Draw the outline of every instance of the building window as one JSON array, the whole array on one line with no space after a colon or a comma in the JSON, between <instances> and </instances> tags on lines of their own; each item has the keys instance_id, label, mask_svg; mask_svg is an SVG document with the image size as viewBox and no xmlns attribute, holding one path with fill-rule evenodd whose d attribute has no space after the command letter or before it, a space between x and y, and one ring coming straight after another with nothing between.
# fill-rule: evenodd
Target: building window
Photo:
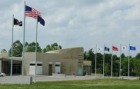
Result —
<instances>
[{"instance_id":1,"label":"building window","mask_svg":"<svg viewBox=\"0 0 140 89\"><path fill-rule=\"evenodd\" d=\"M35 64L31 63L30 66L35 66Z\"/></svg>"}]
</instances>

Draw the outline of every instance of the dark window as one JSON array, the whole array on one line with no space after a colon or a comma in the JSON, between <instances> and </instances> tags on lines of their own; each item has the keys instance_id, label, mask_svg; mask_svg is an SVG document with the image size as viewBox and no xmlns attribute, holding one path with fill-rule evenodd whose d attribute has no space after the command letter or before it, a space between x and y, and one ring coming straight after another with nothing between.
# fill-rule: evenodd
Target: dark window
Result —
<instances>
[{"instance_id":1,"label":"dark window","mask_svg":"<svg viewBox=\"0 0 140 89\"><path fill-rule=\"evenodd\" d=\"M31 63L30 66L35 66L35 64Z\"/></svg>"},{"instance_id":2,"label":"dark window","mask_svg":"<svg viewBox=\"0 0 140 89\"><path fill-rule=\"evenodd\" d=\"M42 64L37 64L37 66L42 66Z\"/></svg>"},{"instance_id":3,"label":"dark window","mask_svg":"<svg viewBox=\"0 0 140 89\"><path fill-rule=\"evenodd\" d=\"M35 64L31 63L30 66L35 66ZM37 64L37 66L42 66L42 64Z\"/></svg>"},{"instance_id":4,"label":"dark window","mask_svg":"<svg viewBox=\"0 0 140 89\"><path fill-rule=\"evenodd\" d=\"M55 64L55 66L61 66L59 64Z\"/></svg>"}]
</instances>

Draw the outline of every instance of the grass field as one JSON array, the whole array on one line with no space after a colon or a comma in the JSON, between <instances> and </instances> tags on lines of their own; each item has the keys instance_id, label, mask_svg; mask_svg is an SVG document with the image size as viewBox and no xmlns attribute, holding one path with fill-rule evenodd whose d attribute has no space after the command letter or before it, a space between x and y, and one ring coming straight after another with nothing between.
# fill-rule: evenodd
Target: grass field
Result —
<instances>
[{"instance_id":1,"label":"grass field","mask_svg":"<svg viewBox=\"0 0 140 89\"><path fill-rule=\"evenodd\" d=\"M12 85L8 84L0 84L0 89L140 89L140 80L126 80L122 79L124 80L119 79L121 80L117 79L99 79L95 80L87 80L71 81L65 81L49 82L40 82L34 83L30 85L22 85L10 84Z\"/></svg>"}]
</instances>

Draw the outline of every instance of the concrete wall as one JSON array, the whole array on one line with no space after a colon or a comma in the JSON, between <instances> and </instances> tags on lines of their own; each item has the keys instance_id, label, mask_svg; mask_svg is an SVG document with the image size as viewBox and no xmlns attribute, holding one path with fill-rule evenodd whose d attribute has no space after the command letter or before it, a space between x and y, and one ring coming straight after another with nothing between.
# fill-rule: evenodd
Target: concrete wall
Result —
<instances>
[{"instance_id":1,"label":"concrete wall","mask_svg":"<svg viewBox=\"0 0 140 89\"><path fill-rule=\"evenodd\" d=\"M57 54L53 54L41 53L37 53L37 61L42 61L43 63L43 74L48 75L49 74L48 70L49 72L49 63L52 62L53 66L53 72L55 72L55 68L54 70L55 66L54 67L55 63L56 62L60 62L61 61L61 57Z\"/></svg>"},{"instance_id":2,"label":"concrete wall","mask_svg":"<svg viewBox=\"0 0 140 89\"><path fill-rule=\"evenodd\" d=\"M83 65L87 66L85 65L90 66L91 66L91 61L88 61L84 60L83 63Z\"/></svg>"},{"instance_id":3,"label":"concrete wall","mask_svg":"<svg viewBox=\"0 0 140 89\"><path fill-rule=\"evenodd\" d=\"M25 54L25 58L23 62L24 68L23 67L24 73L24 75L28 75L29 73L29 66L31 61L35 61L36 57L35 55L37 54L34 52L26 52Z\"/></svg>"},{"instance_id":4,"label":"concrete wall","mask_svg":"<svg viewBox=\"0 0 140 89\"><path fill-rule=\"evenodd\" d=\"M73 58L78 58L78 57L83 59L83 53L84 49L81 47L77 47L75 48L71 48L63 49L52 51L47 52L47 53L54 54L58 54L62 56L62 58L66 59Z\"/></svg>"},{"instance_id":5,"label":"concrete wall","mask_svg":"<svg viewBox=\"0 0 140 89\"><path fill-rule=\"evenodd\" d=\"M77 74L78 73L78 69L82 67L83 67L83 61L84 57L83 52L84 51L82 47L75 47L77 48L72 48L62 49L54 51L50 51L46 53L51 54L59 54L62 59L61 58L62 66L62 73L69 74Z\"/></svg>"},{"instance_id":6,"label":"concrete wall","mask_svg":"<svg viewBox=\"0 0 140 89\"><path fill-rule=\"evenodd\" d=\"M7 57L8 57L8 53L0 53L0 58Z\"/></svg>"},{"instance_id":7,"label":"concrete wall","mask_svg":"<svg viewBox=\"0 0 140 89\"><path fill-rule=\"evenodd\" d=\"M13 77L9 76L5 76L7 77L0 77L0 84L30 84L34 81L32 81L32 77L30 76L11 76Z\"/></svg>"},{"instance_id":8,"label":"concrete wall","mask_svg":"<svg viewBox=\"0 0 140 89\"><path fill-rule=\"evenodd\" d=\"M60 62L61 64L61 73L64 74L70 75L72 74L76 74L78 73L78 69L82 67L83 67L83 58L84 60L83 52L83 48L79 47L78 48L74 48L64 49L53 51L45 53L37 53L37 56L36 53L32 52L29 52L25 53L25 58L24 65L25 75L29 75L29 65L31 61L35 61L37 57L37 61L40 62L44 63L43 64L43 74L45 75L49 75L49 63L52 63L53 67L52 73L53 72L54 74L55 70L55 64L56 62Z\"/></svg>"}]
</instances>

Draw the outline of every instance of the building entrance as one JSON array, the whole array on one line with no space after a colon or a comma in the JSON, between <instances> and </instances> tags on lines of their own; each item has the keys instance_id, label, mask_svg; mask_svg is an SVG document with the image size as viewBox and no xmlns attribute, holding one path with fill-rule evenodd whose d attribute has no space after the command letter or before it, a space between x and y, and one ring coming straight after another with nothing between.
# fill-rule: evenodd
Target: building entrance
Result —
<instances>
[{"instance_id":1,"label":"building entrance","mask_svg":"<svg viewBox=\"0 0 140 89\"><path fill-rule=\"evenodd\" d=\"M49 75L52 75L52 64L49 64Z\"/></svg>"},{"instance_id":2,"label":"building entrance","mask_svg":"<svg viewBox=\"0 0 140 89\"><path fill-rule=\"evenodd\" d=\"M13 67L12 71L12 75L20 75L21 73L21 68L22 62L20 61L13 61L12 67ZM5 73L6 75L10 75L11 67L11 61L2 61L2 67L1 72Z\"/></svg>"}]
</instances>

